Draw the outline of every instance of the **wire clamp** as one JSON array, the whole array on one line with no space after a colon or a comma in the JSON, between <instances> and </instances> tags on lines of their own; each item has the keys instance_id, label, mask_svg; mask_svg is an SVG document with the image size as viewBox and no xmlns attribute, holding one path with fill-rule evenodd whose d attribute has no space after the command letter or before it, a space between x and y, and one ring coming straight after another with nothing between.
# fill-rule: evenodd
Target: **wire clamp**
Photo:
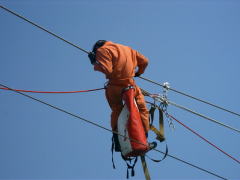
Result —
<instances>
[{"instance_id":1,"label":"wire clamp","mask_svg":"<svg viewBox=\"0 0 240 180\"><path fill-rule=\"evenodd\" d=\"M170 83L168 82L164 82L163 85L163 96L167 98L167 94L170 88Z\"/></svg>"}]
</instances>

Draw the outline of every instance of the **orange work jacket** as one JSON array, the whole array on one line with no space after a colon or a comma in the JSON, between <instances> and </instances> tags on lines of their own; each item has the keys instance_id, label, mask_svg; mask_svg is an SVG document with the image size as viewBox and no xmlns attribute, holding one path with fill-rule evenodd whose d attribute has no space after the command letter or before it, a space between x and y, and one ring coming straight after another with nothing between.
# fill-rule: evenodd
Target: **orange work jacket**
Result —
<instances>
[{"instance_id":1,"label":"orange work jacket","mask_svg":"<svg viewBox=\"0 0 240 180\"><path fill-rule=\"evenodd\" d=\"M137 71L139 75L140 74L144 73L146 67L147 67L148 63L148 59L138 52L127 46L111 42L112 41L107 41L103 46L97 49L96 54L96 64L94 65L94 69L95 71L99 71L105 74L106 75L106 79L109 79L109 85L114 84L112 85L117 84L119 83L123 85L124 84L128 85L129 84L135 84L133 78L135 75L135 71Z\"/></svg>"}]
</instances>

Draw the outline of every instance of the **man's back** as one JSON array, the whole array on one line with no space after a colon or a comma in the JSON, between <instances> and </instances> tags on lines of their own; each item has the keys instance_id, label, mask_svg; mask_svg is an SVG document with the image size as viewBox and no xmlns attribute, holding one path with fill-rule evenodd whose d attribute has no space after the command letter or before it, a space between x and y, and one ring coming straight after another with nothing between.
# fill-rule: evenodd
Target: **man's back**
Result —
<instances>
[{"instance_id":1,"label":"man's back","mask_svg":"<svg viewBox=\"0 0 240 180\"><path fill-rule=\"evenodd\" d=\"M107 79L112 80L118 80L131 79L135 74L135 69L138 65L139 69L141 69L142 73L147 65L148 61L145 57L136 51L127 46L126 46L108 41L96 51L96 60L97 60L99 64L96 64L94 69L102 72L105 74Z\"/></svg>"}]
</instances>

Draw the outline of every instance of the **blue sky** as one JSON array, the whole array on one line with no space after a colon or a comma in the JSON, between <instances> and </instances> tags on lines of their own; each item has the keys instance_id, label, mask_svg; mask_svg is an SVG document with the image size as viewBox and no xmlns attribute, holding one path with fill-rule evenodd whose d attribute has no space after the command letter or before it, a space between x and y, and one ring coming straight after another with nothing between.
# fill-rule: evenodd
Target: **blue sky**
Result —
<instances>
[{"instance_id":1,"label":"blue sky","mask_svg":"<svg viewBox=\"0 0 240 180\"><path fill-rule=\"evenodd\" d=\"M97 1L79 0L40 1L32 0L13 0L5 1L1 0L0 4L24 16L85 49L90 50L94 42L99 39L104 39L130 46L147 56L150 62L144 76L160 83L169 82L171 87L227 108L239 113L240 99L239 69L240 65L240 2L236 0L174 0L170 1L156 0L149 1L143 0L121 1L107 0ZM111 158L111 133L98 128L50 108L13 92L0 90L0 179L124 179L126 175L126 167L119 155L115 154L116 171L112 169ZM94 72L86 54L57 39L10 14L0 9L0 20L1 24L0 33L0 83L16 89L51 91L68 91L101 88L106 81L101 73ZM230 179L240 179L240 165L209 145L175 122L176 129L172 131L166 124L166 136L170 154L180 158ZM104 96L104 91L74 94L31 94L31 95L104 126L110 129L110 110ZM239 134L230 130L169 105L168 112L238 159L240 150ZM158 164L148 161L149 168L152 179L218 179L213 176L200 171L175 160L168 158ZM240 121L238 117L195 101L169 91L169 99L234 127L240 129ZM153 93L162 93L162 88L139 79L135 79L139 86ZM136 175L133 179L144 179L140 161L136 167ZM152 151L151 156L158 158L160 154ZM164 144L159 144L157 149L164 150Z\"/></svg>"}]
</instances>

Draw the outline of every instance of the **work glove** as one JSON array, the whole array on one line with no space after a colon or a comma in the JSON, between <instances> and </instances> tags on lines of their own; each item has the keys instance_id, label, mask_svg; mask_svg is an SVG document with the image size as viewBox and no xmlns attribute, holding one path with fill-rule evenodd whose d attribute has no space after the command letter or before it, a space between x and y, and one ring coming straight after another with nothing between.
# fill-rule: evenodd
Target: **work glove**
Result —
<instances>
[{"instance_id":1,"label":"work glove","mask_svg":"<svg viewBox=\"0 0 240 180\"><path fill-rule=\"evenodd\" d=\"M139 77L141 74L140 73L136 72L134 77Z\"/></svg>"},{"instance_id":2,"label":"work glove","mask_svg":"<svg viewBox=\"0 0 240 180\"><path fill-rule=\"evenodd\" d=\"M96 58L94 57L96 57L94 52L89 52L88 56L92 65L94 65L96 62Z\"/></svg>"}]
</instances>

